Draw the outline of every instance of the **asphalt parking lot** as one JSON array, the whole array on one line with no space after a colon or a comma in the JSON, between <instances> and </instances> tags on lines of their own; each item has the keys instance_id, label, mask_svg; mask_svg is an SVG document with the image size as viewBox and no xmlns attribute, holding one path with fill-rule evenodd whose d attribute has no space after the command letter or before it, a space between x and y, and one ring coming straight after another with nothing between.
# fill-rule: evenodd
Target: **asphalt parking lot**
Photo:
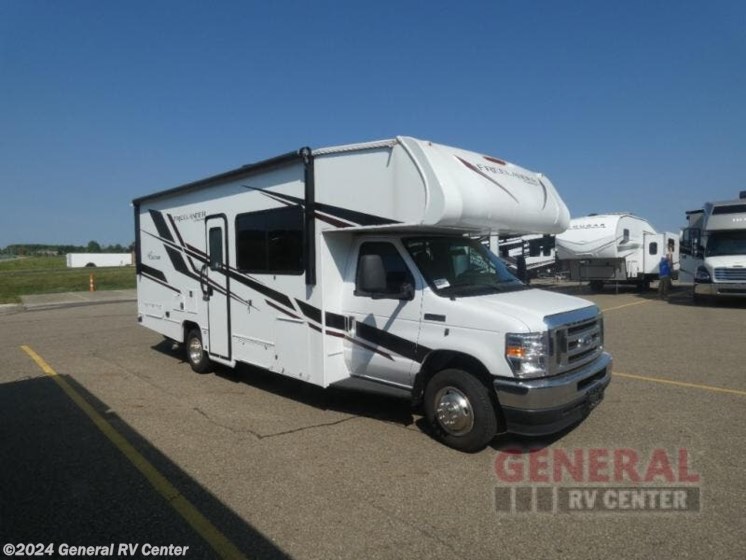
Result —
<instances>
[{"instance_id":1,"label":"asphalt parking lot","mask_svg":"<svg viewBox=\"0 0 746 560\"><path fill-rule=\"evenodd\" d=\"M0 317L0 346L4 359L0 371L0 431L2 435L0 513L0 542L92 546L125 543L189 547L181 557L316 558L709 558L746 558L746 480L744 476L746 391L746 305L734 303L695 307L679 292L667 304L648 294L608 292L586 296L605 310L606 346L615 358L615 375L604 400L581 425L550 439L530 440L501 435L487 450L470 455L451 450L431 440L405 402L367 395L323 390L244 367L201 376L193 373L173 346L136 323L136 305L131 302L23 312ZM497 511L496 491L508 484L495 475L495 462L502 450L528 446L549 451L630 449L643 456L663 448L673 457L685 449L688 473L699 474L700 512L534 513Z\"/></svg>"}]
</instances>

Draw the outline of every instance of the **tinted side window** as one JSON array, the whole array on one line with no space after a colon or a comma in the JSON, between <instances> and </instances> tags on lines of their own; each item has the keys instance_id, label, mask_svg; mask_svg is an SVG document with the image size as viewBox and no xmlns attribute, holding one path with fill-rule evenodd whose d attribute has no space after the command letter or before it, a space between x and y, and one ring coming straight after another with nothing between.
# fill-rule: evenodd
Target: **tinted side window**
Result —
<instances>
[{"instance_id":1,"label":"tinted side window","mask_svg":"<svg viewBox=\"0 0 746 560\"><path fill-rule=\"evenodd\" d=\"M356 289L355 294L363 296L372 295L365 292L360 289L360 262L363 256L368 255L380 255L386 275L386 290L380 293L394 296L401 293L403 284L408 283L414 287L414 279L408 267L395 246L390 243L384 242L367 242L362 245L359 252L356 282Z\"/></svg>"},{"instance_id":2,"label":"tinted side window","mask_svg":"<svg viewBox=\"0 0 746 560\"><path fill-rule=\"evenodd\" d=\"M303 212L301 207L295 206L257 212L241 214L236 217L236 252L238 269L247 272L285 274L303 274Z\"/></svg>"},{"instance_id":3,"label":"tinted side window","mask_svg":"<svg viewBox=\"0 0 746 560\"><path fill-rule=\"evenodd\" d=\"M300 207L288 207L267 213L267 244L268 266L270 272L296 274L303 272L303 214Z\"/></svg>"},{"instance_id":4,"label":"tinted side window","mask_svg":"<svg viewBox=\"0 0 746 560\"><path fill-rule=\"evenodd\" d=\"M657 255L658 251L658 246L657 242L651 242L649 248L649 254L652 255Z\"/></svg>"},{"instance_id":5,"label":"tinted side window","mask_svg":"<svg viewBox=\"0 0 746 560\"><path fill-rule=\"evenodd\" d=\"M244 271L255 272L265 271L268 269L267 262L266 231L266 213L250 213L237 216L236 221L236 250L237 268Z\"/></svg>"}]
</instances>

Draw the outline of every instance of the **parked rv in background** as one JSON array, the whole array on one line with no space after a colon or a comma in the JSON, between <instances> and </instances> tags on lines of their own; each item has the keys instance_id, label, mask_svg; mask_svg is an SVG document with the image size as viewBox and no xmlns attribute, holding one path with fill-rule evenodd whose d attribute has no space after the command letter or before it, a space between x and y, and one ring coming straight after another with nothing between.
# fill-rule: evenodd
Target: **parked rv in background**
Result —
<instances>
[{"instance_id":1,"label":"parked rv in background","mask_svg":"<svg viewBox=\"0 0 746 560\"><path fill-rule=\"evenodd\" d=\"M508 233L557 233L568 227L569 211L548 178L499 159L408 137L314 150L307 148L135 200L139 323L185 345L187 358L195 372L210 371L210 361L230 366L242 361L321 387L333 386L380 391L401 396L422 407L435 435L445 444L464 451L480 450L500 431L534 435L553 433L579 422L600 401L611 378L612 359L604 350L602 313L593 303L563 294L532 290L517 280L476 237Z\"/></svg>"},{"instance_id":2,"label":"parked rv in background","mask_svg":"<svg viewBox=\"0 0 746 560\"><path fill-rule=\"evenodd\" d=\"M657 233L651 224L644 219L627 213L613 213L572 219L567 231L556 236L557 259L559 268L568 272L571 281L589 281L592 290L599 292L607 282L634 284L641 289L647 289L651 281L658 279L658 267L661 257L671 250L675 275L679 267L679 235L672 233Z\"/></svg>"},{"instance_id":3,"label":"parked rv in background","mask_svg":"<svg viewBox=\"0 0 746 560\"><path fill-rule=\"evenodd\" d=\"M741 191L739 199L728 201L706 203L702 209L687 212L687 227L682 231L681 248L681 283L693 286L692 293L695 300L708 296L735 297L746 297L746 191Z\"/></svg>"},{"instance_id":4,"label":"parked rv in background","mask_svg":"<svg viewBox=\"0 0 746 560\"><path fill-rule=\"evenodd\" d=\"M68 268L97 267L112 267L129 266L133 264L133 253L68 253L66 256L66 264Z\"/></svg>"},{"instance_id":5,"label":"parked rv in background","mask_svg":"<svg viewBox=\"0 0 746 560\"><path fill-rule=\"evenodd\" d=\"M527 280L553 272L556 268L556 260L555 237L551 235L541 235L533 234L517 237L500 237L497 254L503 259L514 274L518 274L520 259L524 259Z\"/></svg>"}]
</instances>

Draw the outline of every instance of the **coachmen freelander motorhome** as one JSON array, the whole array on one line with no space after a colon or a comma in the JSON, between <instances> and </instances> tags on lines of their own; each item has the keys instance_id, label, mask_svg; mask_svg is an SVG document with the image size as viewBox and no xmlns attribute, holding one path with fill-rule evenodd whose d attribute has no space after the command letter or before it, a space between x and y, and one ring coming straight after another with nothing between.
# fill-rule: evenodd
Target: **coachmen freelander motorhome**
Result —
<instances>
[{"instance_id":1,"label":"coachmen freelander motorhome","mask_svg":"<svg viewBox=\"0 0 746 560\"><path fill-rule=\"evenodd\" d=\"M493 232L555 233L566 229L570 213L547 178L499 159L401 136L387 141L314 150L308 148L135 200L139 322L175 341L183 342L193 370L209 371L210 361L232 366L241 361L323 387L335 385L393 392L421 405L441 442L466 452L481 449L500 431L546 435L578 422L600 401L611 376L611 357L603 351L603 323L599 308L585 300L524 287L475 237Z\"/></svg>"},{"instance_id":2,"label":"coachmen freelander motorhome","mask_svg":"<svg viewBox=\"0 0 746 560\"><path fill-rule=\"evenodd\" d=\"M682 233L681 254L681 270L680 279L683 284L693 284L692 294L695 300L710 296L733 297L746 297L746 191L742 191L738 200L705 203L703 209L687 212L688 226Z\"/></svg>"},{"instance_id":3,"label":"coachmen freelander motorhome","mask_svg":"<svg viewBox=\"0 0 746 560\"><path fill-rule=\"evenodd\" d=\"M614 213L602 215L592 215L571 220L568 230L556 236L556 248L560 269L568 271L572 281L589 281L592 291L600 291L605 282L636 284L640 289L647 289L651 281L658 278L658 268L661 257L671 251L675 273L679 267L679 239L677 233L657 233L648 221L628 213Z\"/></svg>"}]
</instances>

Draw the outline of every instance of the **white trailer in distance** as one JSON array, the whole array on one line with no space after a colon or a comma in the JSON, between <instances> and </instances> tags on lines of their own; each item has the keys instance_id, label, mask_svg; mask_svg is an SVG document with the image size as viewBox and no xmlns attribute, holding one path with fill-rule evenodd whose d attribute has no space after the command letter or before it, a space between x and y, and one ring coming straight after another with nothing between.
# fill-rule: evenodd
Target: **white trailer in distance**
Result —
<instances>
[{"instance_id":1,"label":"white trailer in distance","mask_svg":"<svg viewBox=\"0 0 746 560\"><path fill-rule=\"evenodd\" d=\"M66 267L71 268L96 267L112 267L131 266L133 263L132 253L68 253L66 256Z\"/></svg>"},{"instance_id":2,"label":"white trailer in distance","mask_svg":"<svg viewBox=\"0 0 746 560\"><path fill-rule=\"evenodd\" d=\"M595 214L571 220L567 230L556 236L556 248L559 269L568 272L570 281L589 282L592 291L600 291L606 283L634 284L641 290L647 289L651 281L658 279L660 258L671 251L675 274L679 267L679 235L670 232L658 233L647 220L628 213L611 213L607 214Z\"/></svg>"},{"instance_id":3,"label":"white trailer in distance","mask_svg":"<svg viewBox=\"0 0 746 560\"><path fill-rule=\"evenodd\" d=\"M520 263L522 258L525 268L526 279L534 278L555 272L556 266L556 256L555 239L553 235L545 235L532 234L514 237L500 237L497 254L506 262L511 271L517 275L521 267Z\"/></svg>"},{"instance_id":4,"label":"white trailer in distance","mask_svg":"<svg viewBox=\"0 0 746 560\"><path fill-rule=\"evenodd\" d=\"M385 392L405 397L422 408L439 441L466 452L481 449L500 431L537 435L559 431L582 420L601 399L611 378L612 359L604 350L602 315L592 302L557 293L529 289L509 273L503 263L475 237L508 232L555 233L565 230L570 214L548 177L495 158L406 136L389 140L313 150L306 148L135 200L138 319L141 324L185 345L187 358L195 372L209 372L212 362L232 366L241 361L322 387L337 386Z\"/></svg>"}]
</instances>

